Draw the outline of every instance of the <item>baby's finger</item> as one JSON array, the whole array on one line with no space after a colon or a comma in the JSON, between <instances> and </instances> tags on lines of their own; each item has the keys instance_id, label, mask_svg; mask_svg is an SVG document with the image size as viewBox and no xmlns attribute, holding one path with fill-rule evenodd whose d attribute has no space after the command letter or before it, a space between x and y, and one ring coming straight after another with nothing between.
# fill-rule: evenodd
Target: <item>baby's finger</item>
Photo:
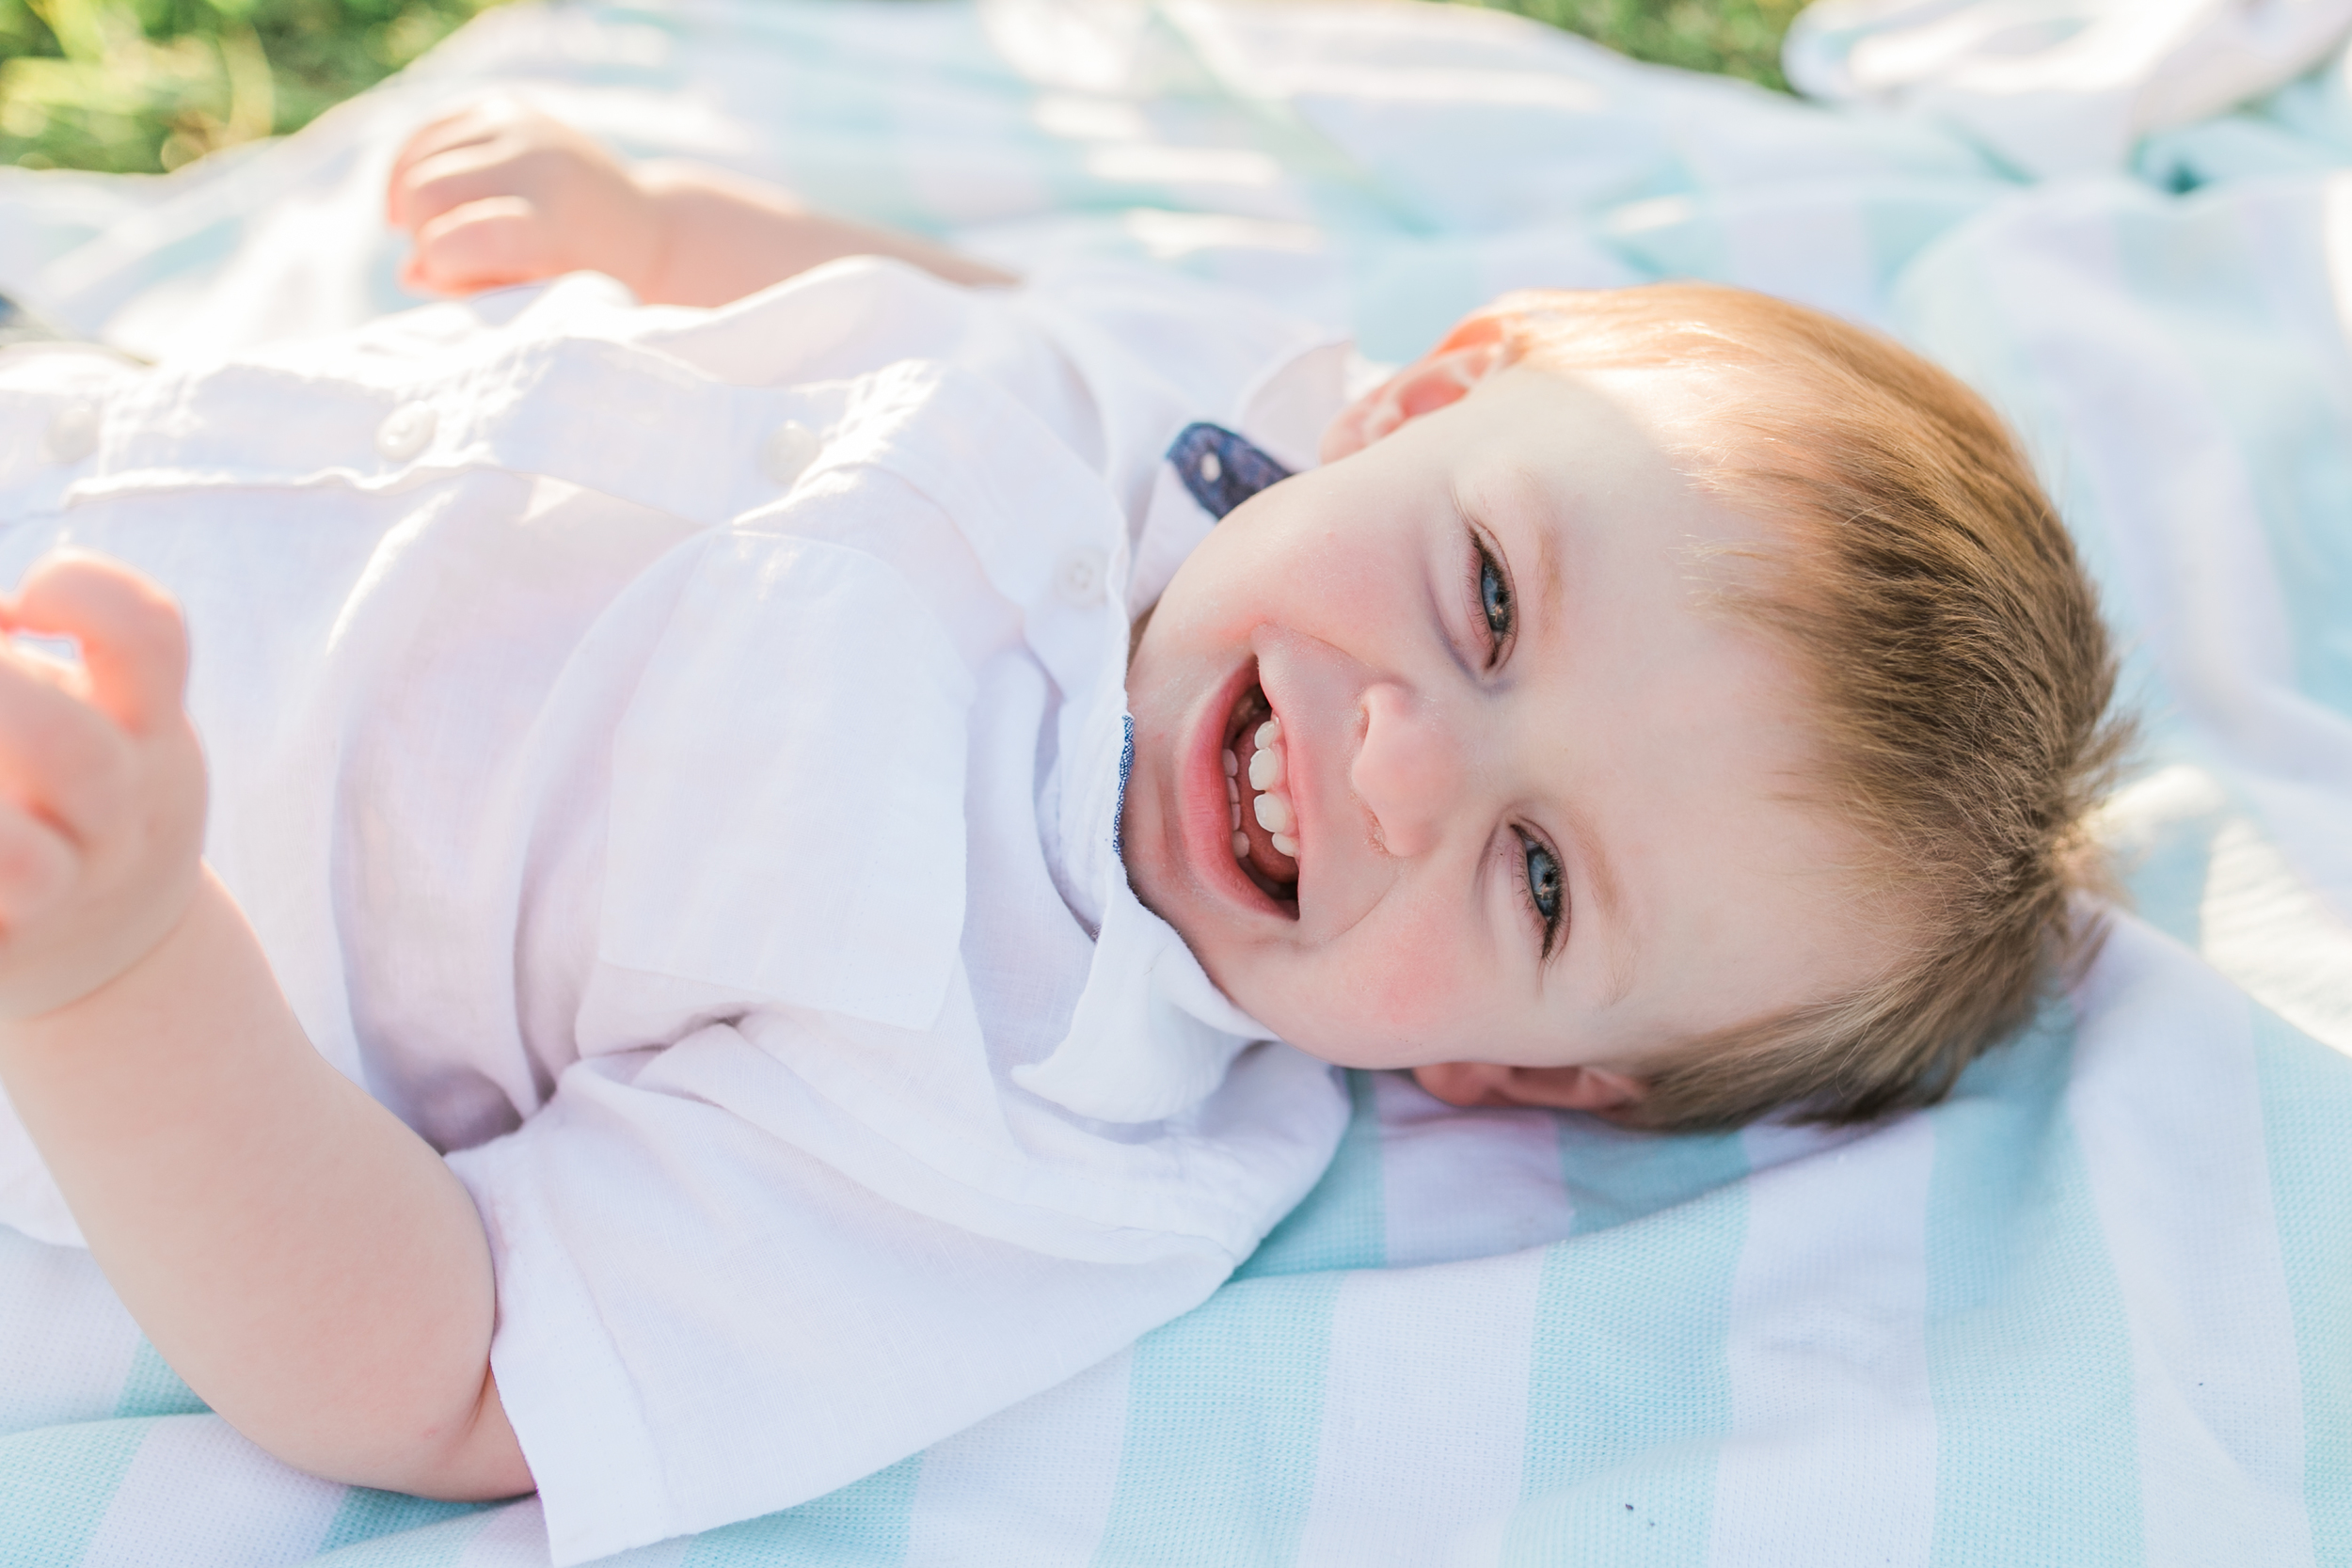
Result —
<instances>
[{"instance_id":1,"label":"baby's finger","mask_svg":"<svg viewBox=\"0 0 2352 1568\"><path fill-rule=\"evenodd\" d=\"M128 801L132 776L132 740L99 712L68 690L64 678L12 652L0 651L0 800L57 825L76 842L87 842L120 816Z\"/></svg>"},{"instance_id":2,"label":"baby's finger","mask_svg":"<svg viewBox=\"0 0 2352 1568\"><path fill-rule=\"evenodd\" d=\"M178 606L159 585L122 563L79 551L59 551L37 561L23 582L9 619L26 630L72 635L80 641L91 704L135 736L146 734L180 716L188 668L188 643Z\"/></svg>"},{"instance_id":3,"label":"baby's finger","mask_svg":"<svg viewBox=\"0 0 2352 1568\"><path fill-rule=\"evenodd\" d=\"M526 198L507 195L471 202L427 223L419 232L407 281L439 293L462 293L541 279L566 269L538 210Z\"/></svg>"},{"instance_id":4,"label":"baby's finger","mask_svg":"<svg viewBox=\"0 0 2352 1568\"><path fill-rule=\"evenodd\" d=\"M10 936L70 892L79 872L80 858L71 844L52 826L5 801L0 801L0 937Z\"/></svg>"},{"instance_id":5,"label":"baby's finger","mask_svg":"<svg viewBox=\"0 0 2352 1568\"><path fill-rule=\"evenodd\" d=\"M426 123L412 134L397 154L387 179L387 220L395 228L413 228L421 219L405 207L417 166L434 158L494 139L506 123L505 117L488 112L489 106L477 103Z\"/></svg>"},{"instance_id":6,"label":"baby's finger","mask_svg":"<svg viewBox=\"0 0 2352 1568\"><path fill-rule=\"evenodd\" d=\"M402 226L413 234L451 210L476 200L517 193L529 176L501 139L471 143L442 151L413 166L404 179L401 198Z\"/></svg>"}]
</instances>

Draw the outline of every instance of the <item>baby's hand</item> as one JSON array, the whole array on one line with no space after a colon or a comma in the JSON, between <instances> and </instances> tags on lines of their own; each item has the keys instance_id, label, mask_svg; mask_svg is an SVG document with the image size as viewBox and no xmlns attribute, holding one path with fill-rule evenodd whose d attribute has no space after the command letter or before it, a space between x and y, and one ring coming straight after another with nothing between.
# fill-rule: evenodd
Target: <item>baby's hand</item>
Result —
<instances>
[{"instance_id":1,"label":"baby's hand","mask_svg":"<svg viewBox=\"0 0 2352 1568\"><path fill-rule=\"evenodd\" d=\"M80 1000L136 965L179 922L199 882L207 779L199 744L181 703L189 657L178 609L161 589L125 566L87 554L57 553L36 562L13 600L0 595L0 1022L36 1017ZM82 655L79 668L28 652L14 641L19 634L76 640Z\"/></svg>"},{"instance_id":2,"label":"baby's hand","mask_svg":"<svg viewBox=\"0 0 2352 1568\"><path fill-rule=\"evenodd\" d=\"M404 286L415 291L462 294L585 269L608 273L644 295L662 261L662 217L655 202L622 163L595 140L561 122L507 100L490 100L430 123L413 135L395 161L387 194L388 221L411 234L415 247L401 275Z\"/></svg>"}]
</instances>

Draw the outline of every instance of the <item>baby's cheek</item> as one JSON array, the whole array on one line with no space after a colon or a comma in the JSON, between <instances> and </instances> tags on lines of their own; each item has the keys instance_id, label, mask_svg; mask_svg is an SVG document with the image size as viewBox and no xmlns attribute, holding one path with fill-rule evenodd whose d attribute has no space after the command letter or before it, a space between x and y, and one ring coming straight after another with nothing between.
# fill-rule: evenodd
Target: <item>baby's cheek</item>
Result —
<instances>
[{"instance_id":1,"label":"baby's cheek","mask_svg":"<svg viewBox=\"0 0 2352 1568\"><path fill-rule=\"evenodd\" d=\"M1379 1051L1393 1066L1446 1058L1462 1029L1468 1009L1459 990L1463 980L1459 955L1421 932L1391 931L1346 955L1328 976L1332 1016L1347 1020L1359 1049Z\"/></svg>"}]
</instances>

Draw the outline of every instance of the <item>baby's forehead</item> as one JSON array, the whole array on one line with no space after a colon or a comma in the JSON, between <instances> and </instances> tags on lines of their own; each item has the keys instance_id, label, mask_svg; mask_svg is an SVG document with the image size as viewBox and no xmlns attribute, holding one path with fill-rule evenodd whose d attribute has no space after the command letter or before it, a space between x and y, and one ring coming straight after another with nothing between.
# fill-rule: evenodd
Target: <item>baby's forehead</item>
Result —
<instances>
[{"instance_id":1,"label":"baby's forehead","mask_svg":"<svg viewBox=\"0 0 2352 1568\"><path fill-rule=\"evenodd\" d=\"M1755 461L1788 442L1787 412L1817 403L1825 391L1802 365L1781 362L1737 364L1673 357L1583 363L1547 353L1514 359L1508 375L1549 388L1592 413L1603 410L1613 417L1603 428L1608 438L1640 440L1678 467L1697 471L1729 463Z\"/></svg>"},{"instance_id":2,"label":"baby's forehead","mask_svg":"<svg viewBox=\"0 0 2352 1568\"><path fill-rule=\"evenodd\" d=\"M1716 366L1677 363L1597 369L1532 360L1516 363L1461 404L1466 445L1478 462L1475 483L1480 496L1518 502L1549 533L1575 533L1580 524L1639 523L1646 542L1679 553L1695 593L1705 594L1755 577L1767 563L1784 570L1815 546L1801 515L1804 477L1818 468L1818 457L1763 421L1745 417L1758 389L1733 385Z\"/></svg>"}]
</instances>

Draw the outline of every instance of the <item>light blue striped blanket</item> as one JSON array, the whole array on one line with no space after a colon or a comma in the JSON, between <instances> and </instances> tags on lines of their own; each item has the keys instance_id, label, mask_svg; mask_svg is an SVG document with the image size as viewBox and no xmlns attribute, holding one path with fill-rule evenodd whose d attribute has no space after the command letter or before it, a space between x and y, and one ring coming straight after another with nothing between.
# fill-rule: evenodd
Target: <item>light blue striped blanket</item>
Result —
<instances>
[{"instance_id":1,"label":"light blue striped blanket","mask_svg":"<svg viewBox=\"0 0 2352 1568\"><path fill-rule=\"evenodd\" d=\"M1323 1184L1210 1303L1067 1385L835 1495L785 1513L629 1554L630 1564L1806 1564L2352 1563L2352 130L2343 5L1848 5L1800 30L1803 79L1887 102L1831 109L1641 67L1529 24L1435 6L695 0L493 12L424 64L286 142L153 182L0 173L0 286L131 348L191 353L348 323L399 303L377 202L391 148L421 115L493 82L521 85L637 153L687 152L786 180L820 203L940 233L1010 261L1105 249L1232 279L1359 333L1375 356L1400 357L1502 287L1698 275L1772 290L1888 326L1976 382L2024 428L2104 580L2151 740L2106 818L2137 902L2086 980L1936 1110L1871 1130L1653 1140L1543 1114L1444 1112L1395 1077L1357 1075L1354 1128ZM206 1413L146 1346L86 1258L0 1231L0 1564L544 1564L535 1504L475 1510L329 1485L278 1466ZM2104 12L2215 24L2003 86L2001 58L2056 59ZM1974 56L1886 87L1919 40ZM2303 34L2265 55L2260 31L2285 17Z\"/></svg>"}]
</instances>

